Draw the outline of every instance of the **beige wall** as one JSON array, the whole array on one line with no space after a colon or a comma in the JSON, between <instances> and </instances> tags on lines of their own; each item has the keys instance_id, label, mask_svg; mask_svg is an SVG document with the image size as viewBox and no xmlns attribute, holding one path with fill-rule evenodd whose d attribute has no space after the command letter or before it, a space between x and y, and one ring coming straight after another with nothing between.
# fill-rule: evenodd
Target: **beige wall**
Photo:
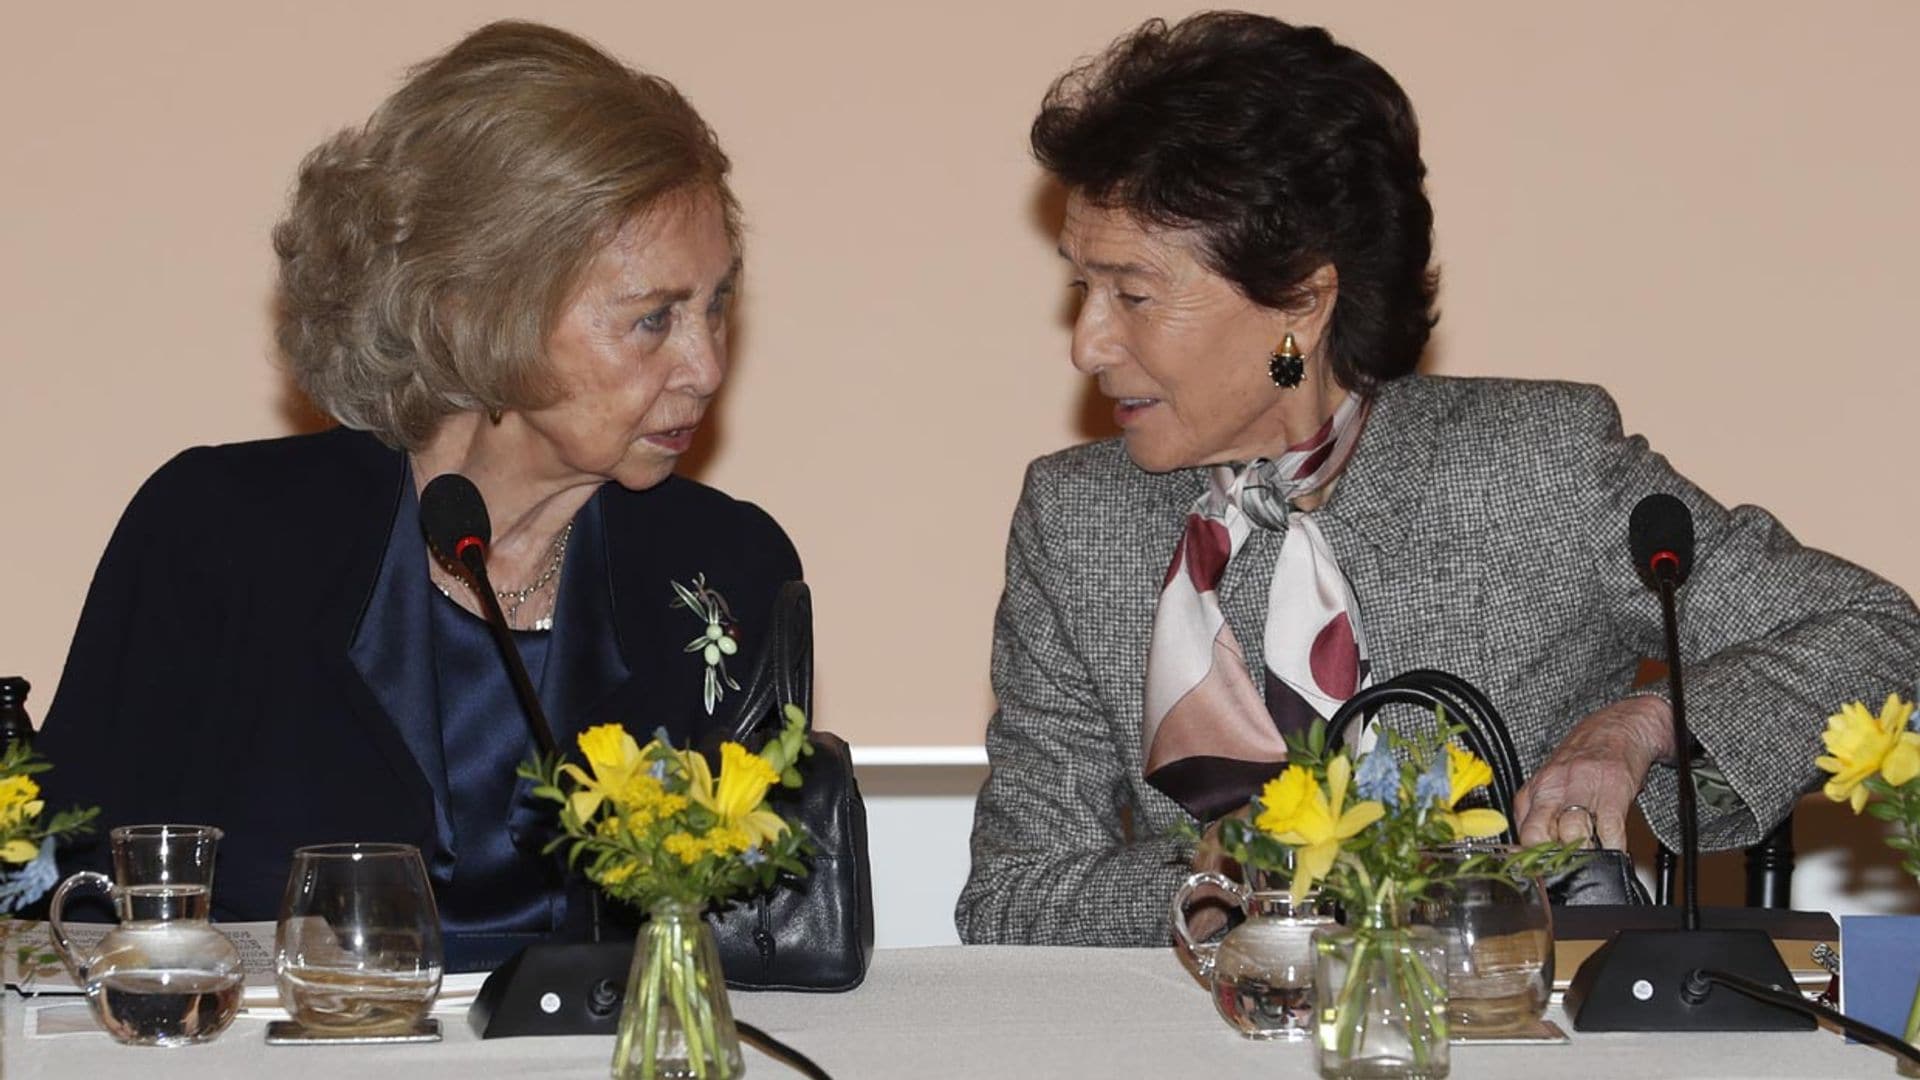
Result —
<instances>
[{"instance_id":1,"label":"beige wall","mask_svg":"<svg viewBox=\"0 0 1920 1080\"><path fill-rule=\"evenodd\" d=\"M150 469L183 445L277 435L293 423L269 353L270 227L300 155L333 128L362 119L403 68L491 17L536 12L676 81L703 110L733 154L752 233L737 367L701 477L767 506L795 536L818 594L823 723L864 744L977 743L990 704L984 669L1007 519L1025 460L1086 436L1081 381L1065 363L1064 287L1023 136L1039 93L1066 63L1159 8L1132 2L703 4L231 3L22 6L9 12L0 103L0 495L9 507L0 541L0 668L32 677L43 715L94 562L123 503ZM1328 26L1396 71L1422 111L1446 278L1434 370L1586 379L1610 385L1634 428L1725 501L1767 504L1806 541L1844 553L1910 588L1920 584L1909 416L1919 383L1912 356L1920 151L1911 116L1920 99L1920 5L1908 3L1320 3L1269 9Z\"/></svg>"}]
</instances>

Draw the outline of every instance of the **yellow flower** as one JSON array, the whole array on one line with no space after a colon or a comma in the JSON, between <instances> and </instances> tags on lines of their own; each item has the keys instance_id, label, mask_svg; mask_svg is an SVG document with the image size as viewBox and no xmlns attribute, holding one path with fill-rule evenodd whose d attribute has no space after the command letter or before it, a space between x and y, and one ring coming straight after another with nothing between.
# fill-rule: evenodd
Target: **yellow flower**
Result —
<instances>
[{"instance_id":1,"label":"yellow flower","mask_svg":"<svg viewBox=\"0 0 1920 1080\"><path fill-rule=\"evenodd\" d=\"M23 775L13 775L0 780L0 811L10 810L37 798L39 794L39 787L30 777Z\"/></svg>"},{"instance_id":2,"label":"yellow flower","mask_svg":"<svg viewBox=\"0 0 1920 1080\"><path fill-rule=\"evenodd\" d=\"M44 802L39 798L40 790L36 782L23 774L0 779L0 828L10 832L30 828L44 809ZM19 836L0 845L0 861L15 864L31 862L38 854L39 846L29 839Z\"/></svg>"},{"instance_id":3,"label":"yellow flower","mask_svg":"<svg viewBox=\"0 0 1920 1080\"><path fill-rule=\"evenodd\" d=\"M1260 800L1263 808L1255 823L1257 828L1272 835L1293 831L1294 824L1315 795L1319 794L1319 788L1310 771L1302 766L1291 766L1265 785Z\"/></svg>"},{"instance_id":4,"label":"yellow flower","mask_svg":"<svg viewBox=\"0 0 1920 1080\"><path fill-rule=\"evenodd\" d=\"M1364 801L1343 809L1351 774L1351 763L1343 753L1327 765L1327 791L1323 791L1306 768L1294 764L1267 785L1262 795L1263 811L1255 820L1256 827L1297 850L1291 891L1296 903L1304 898L1315 882L1329 873L1345 841L1384 816L1384 806L1378 801Z\"/></svg>"},{"instance_id":5,"label":"yellow flower","mask_svg":"<svg viewBox=\"0 0 1920 1080\"><path fill-rule=\"evenodd\" d=\"M765 759L748 751L737 743L727 742L721 748L722 765L717 785L703 756L697 753L687 755L689 799L715 814L721 825L744 829L752 844L771 842L787 831L787 824L781 817L763 806L767 792L779 778L779 774Z\"/></svg>"},{"instance_id":6,"label":"yellow flower","mask_svg":"<svg viewBox=\"0 0 1920 1080\"><path fill-rule=\"evenodd\" d=\"M600 884L607 886L617 885L627 880L633 876L636 870L636 865L631 862L623 862L605 869L600 876Z\"/></svg>"},{"instance_id":7,"label":"yellow flower","mask_svg":"<svg viewBox=\"0 0 1920 1080\"><path fill-rule=\"evenodd\" d=\"M1856 815L1865 807L1870 795L1863 783L1878 773L1892 786L1901 787L1920 774L1920 735L1906 729L1915 706L1890 693L1878 717L1868 712L1862 702L1849 703L1830 718L1822 740L1829 754L1817 757L1814 764L1833 775L1823 788L1825 795L1834 802L1850 802Z\"/></svg>"},{"instance_id":8,"label":"yellow flower","mask_svg":"<svg viewBox=\"0 0 1920 1080\"><path fill-rule=\"evenodd\" d=\"M743 852L753 845L755 839L744 827L721 824L715 826L706 833L702 840L707 849L720 856L726 856Z\"/></svg>"},{"instance_id":9,"label":"yellow flower","mask_svg":"<svg viewBox=\"0 0 1920 1080\"><path fill-rule=\"evenodd\" d=\"M702 840L685 831L680 831L668 835L662 842L662 846L667 852L680 858L683 864L690 865L696 863L707 853L708 847Z\"/></svg>"},{"instance_id":10,"label":"yellow flower","mask_svg":"<svg viewBox=\"0 0 1920 1080\"><path fill-rule=\"evenodd\" d=\"M1498 810L1480 808L1456 811L1455 807L1467 795L1489 784L1493 777L1491 767L1469 751L1449 743L1446 747L1449 791L1446 807L1435 810L1435 816L1448 824L1457 840L1497 836L1506 830L1508 822Z\"/></svg>"},{"instance_id":11,"label":"yellow flower","mask_svg":"<svg viewBox=\"0 0 1920 1080\"><path fill-rule=\"evenodd\" d=\"M562 766L562 771L580 785L569 798L575 815L583 821L591 818L606 798L619 802L644 764L644 755L637 741L619 724L604 724L587 729L578 736L577 743L592 772L591 778L577 766L569 763Z\"/></svg>"}]
</instances>

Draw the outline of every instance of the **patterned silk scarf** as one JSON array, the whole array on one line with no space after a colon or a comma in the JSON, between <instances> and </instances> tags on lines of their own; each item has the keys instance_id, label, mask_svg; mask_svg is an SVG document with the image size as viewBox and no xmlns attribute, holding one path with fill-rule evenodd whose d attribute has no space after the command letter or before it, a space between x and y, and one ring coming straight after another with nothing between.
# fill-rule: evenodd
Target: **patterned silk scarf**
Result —
<instances>
[{"instance_id":1,"label":"patterned silk scarf","mask_svg":"<svg viewBox=\"0 0 1920 1080\"><path fill-rule=\"evenodd\" d=\"M1315 435L1273 459L1257 459L1243 468L1213 467L1210 486L1190 511L1155 610L1146 668L1143 736L1146 780L1205 822L1243 806L1288 757L1283 735L1306 729L1315 716L1328 717L1368 681L1367 651L1355 596L1312 516L1291 508L1291 502L1330 483L1349 458L1366 420L1367 402L1350 394ZM1230 559L1240 552L1255 526L1286 530L1270 586L1263 637L1264 691L1256 688L1242 651L1219 605L1217 589Z\"/></svg>"}]
</instances>

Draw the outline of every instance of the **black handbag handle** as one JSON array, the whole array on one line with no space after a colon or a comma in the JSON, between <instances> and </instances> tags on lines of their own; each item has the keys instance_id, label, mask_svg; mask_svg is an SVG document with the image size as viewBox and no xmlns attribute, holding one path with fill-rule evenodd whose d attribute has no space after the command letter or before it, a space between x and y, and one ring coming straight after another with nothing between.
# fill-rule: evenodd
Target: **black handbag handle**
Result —
<instances>
[{"instance_id":1,"label":"black handbag handle","mask_svg":"<svg viewBox=\"0 0 1920 1080\"><path fill-rule=\"evenodd\" d=\"M799 706L806 714L809 731L812 725L813 641L810 590L804 581L792 580L781 585L773 602L758 657L742 687L732 725L709 738L715 748L724 739L752 747L784 726L783 706L790 703Z\"/></svg>"},{"instance_id":2,"label":"black handbag handle","mask_svg":"<svg viewBox=\"0 0 1920 1080\"><path fill-rule=\"evenodd\" d=\"M1380 707L1391 704L1411 705L1433 711L1443 710L1450 721L1464 725L1462 737L1469 749L1488 763L1493 772L1492 792L1495 805L1509 821L1501 839L1511 843L1517 838L1511 808L1524 779L1507 725L1483 693L1466 680L1447 672L1420 668L1363 689L1347 700L1329 721L1329 752L1338 751L1354 721L1371 722Z\"/></svg>"}]
</instances>

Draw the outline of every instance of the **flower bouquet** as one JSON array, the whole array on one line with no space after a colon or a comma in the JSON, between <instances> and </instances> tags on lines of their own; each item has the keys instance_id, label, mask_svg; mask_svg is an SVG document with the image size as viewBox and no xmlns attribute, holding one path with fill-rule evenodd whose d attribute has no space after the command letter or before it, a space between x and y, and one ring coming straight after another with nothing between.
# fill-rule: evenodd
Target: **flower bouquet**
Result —
<instances>
[{"instance_id":1,"label":"flower bouquet","mask_svg":"<svg viewBox=\"0 0 1920 1080\"><path fill-rule=\"evenodd\" d=\"M1255 798L1247 818L1229 818L1220 829L1224 852L1250 869L1291 876L1291 891L1296 903L1315 889L1345 909L1347 928L1315 931L1316 1046L1321 1076L1444 1077L1449 1070L1445 946L1432 928L1407 925L1411 904L1434 888L1477 877L1515 878L1558 872L1585 858L1573 845L1554 844L1448 853L1449 844L1501 835L1509 825L1500 810L1467 805L1493 779L1490 765L1446 740L1457 732L1442 716L1427 737L1404 737L1387 730L1375 748L1355 762L1345 751L1328 754L1326 724L1317 720L1302 736L1289 740L1289 765Z\"/></svg>"},{"instance_id":2,"label":"flower bouquet","mask_svg":"<svg viewBox=\"0 0 1920 1080\"><path fill-rule=\"evenodd\" d=\"M1920 732L1911 727L1916 705L1889 694L1877 717L1860 702L1849 703L1830 718L1822 739L1827 753L1815 758L1816 766L1831 775L1822 792L1834 802L1850 804L1856 815L1863 811L1893 827L1885 842L1902 855L1902 870L1920 880L1920 783L1913 782L1920 773ZM1916 985L1914 998L1904 1029L1903 1040L1910 1044L1920 1043L1920 984ZM1901 1065L1902 1075L1920 1075L1903 1059Z\"/></svg>"},{"instance_id":3,"label":"flower bouquet","mask_svg":"<svg viewBox=\"0 0 1920 1080\"><path fill-rule=\"evenodd\" d=\"M59 880L55 854L59 839L90 832L99 808L69 808L47 817L39 786L32 777L53 767L34 753L25 742L14 742L0 756L0 955L14 925L11 914L41 899ZM24 945L14 958L18 977L24 985L36 975L59 966L58 955L33 945Z\"/></svg>"},{"instance_id":4,"label":"flower bouquet","mask_svg":"<svg viewBox=\"0 0 1920 1080\"><path fill-rule=\"evenodd\" d=\"M771 887L781 874L804 875L811 843L801 828L766 805L773 786L799 787L797 761L810 751L804 714L789 704L783 730L757 754L732 741L722 744L717 774L701 752L673 747L661 731L643 747L618 724L601 725L582 732L577 742L587 767L568 762L535 762L520 771L535 782L534 795L558 802L562 833L552 847L567 846L569 861L609 896L648 911L631 969L613 1061L615 1078L697 1077L703 1080L726 1080L741 1073L742 1062L716 947L703 915L709 905Z\"/></svg>"}]
</instances>

